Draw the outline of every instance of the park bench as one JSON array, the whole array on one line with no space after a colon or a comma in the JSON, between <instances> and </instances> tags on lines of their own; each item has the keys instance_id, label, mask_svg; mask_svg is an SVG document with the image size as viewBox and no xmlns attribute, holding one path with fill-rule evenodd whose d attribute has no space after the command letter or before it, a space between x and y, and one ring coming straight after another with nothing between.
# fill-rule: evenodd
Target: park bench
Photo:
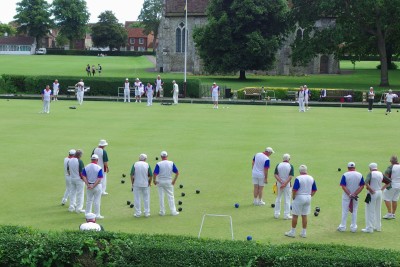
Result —
<instances>
[{"instance_id":1,"label":"park bench","mask_svg":"<svg viewBox=\"0 0 400 267\"><path fill-rule=\"evenodd\" d=\"M243 91L244 93L244 97L246 100L246 97L255 97L260 100L261 100L261 96L262 90L261 88L247 88Z\"/></svg>"},{"instance_id":2,"label":"park bench","mask_svg":"<svg viewBox=\"0 0 400 267\"><path fill-rule=\"evenodd\" d=\"M70 96L72 94L76 94L77 90L77 87L73 86L68 86L67 91L67 96ZM90 87L85 86L84 88L84 92L88 92L90 91Z\"/></svg>"},{"instance_id":3,"label":"park bench","mask_svg":"<svg viewBox=\"0 0 400 267\"><path fill-rule=\"evenodd\" d=\"M120 96L122 98L124 98L124 87L118 87L117 101L119 101ZM135 89L134 87L130 87L130 97L134 99L135 97Z\"/></svg>"},{"instance_id":4,"label":"park bench","mask_svg":"<svg viewBox=\"0 0 400 267\"><path fill-rule=\"evenodd\" d=\"M353 100L354 93L353 90L349 90L339 89L338 90L332 89L328 90L326 89L322 89L320 95L320 101L322 101L325 99L335 99L341 102L352 102Z\"/></svg>"},{"instance_id":5,"label":"park bench","mask_svg":"<svg viewBox=\"0 0 400 267\"><path fill-rule=\"evenodd\" d=\"M298 94L298 92L296 91L287 91L286 94L287 101L288 100L296 101Z\"/></svg>"}]
</instances>

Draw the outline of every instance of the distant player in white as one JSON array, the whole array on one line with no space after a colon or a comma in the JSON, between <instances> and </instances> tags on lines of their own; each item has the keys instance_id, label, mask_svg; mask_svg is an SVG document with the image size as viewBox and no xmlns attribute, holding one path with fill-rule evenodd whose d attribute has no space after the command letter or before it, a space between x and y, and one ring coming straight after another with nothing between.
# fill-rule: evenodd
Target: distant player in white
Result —
<instances>
[{"instance_id":1,"label":"distant player in white","mask_svg":"<svg viewBox=\"0 0 400 267\"><path fill-rule=\"evenodd\" d=\"M214 82L210 90L211 90L211 94L213 103L214 104L213 108L216 109L218 109L218 100L220 93L220 89L218 85Z\"/></svg>"},{"instance_id":2,"label":"distant player in white","mask_svg":"<svg viewBox=\"0 0 400 267\"><path fill-rule=\"evenodd\" d=\"M310 91L307 86L308 85L304 85L304 92L305 96L304 101L306 110L309 110L310 109L308 105L310 95Z\"/></svg>"},{"instance_id":3,"label":"distant player in white","mask_svg":"<svg viewBox=\"0 0 400 267\"><path fill-rule=\"evenodd\" d=\"M141 83L139 78L136 78L134 85L135 89L135 102L138 103L136 102L141 102L141 92L140 88L142 85L142 83Z\"/></svg>"},{"instance_id":4,"label":"distant player in white","mask_svg":"<svg viewBox=\"0 0 400 267\"><path fill-rule=\"evenodd\" d=\"M173 88L172 92L173 96L173 101L176 106L178 104L178 101L179 87L175 80L173 80Z\"/></svg>"},{"instance_id":5,"label":"distant player in white","mask_svg":"<svg viewBox=\"0 0 400 267\"><path fill-rule=\"evenodd\" d=\"M395 214L397 209L397 205L400 195L400 166L397 156L393 155L390 159L391 164L385 171L385 176L391 179L391 181L388 186L384 189L383 194L383 198L388 211L388 213L382 218L387 219L395 219Z\"/></svg>"},{"instance_id":6,"label":"distant player in white","mask_svg":"<svg viewBox=\"0 0 400 267\"><path fill-rule=\"evenodd\" d=\"M82 151L78 149L75 154L75 157L70 159L68 163L68 167L70 175L71 182L70 199L70 205L68 210L71 212L75 211L77 213L85 213L85 210L83 210L84 194L84 187L85 183L83 181L82 177L82 173L84 165L81 159Z\"/></svg>"},{"instance_id":7,"label":"distant player in white","mask_svg":"<svg viewBox=\"0 0 400 267\"><path fill-rule=\"evenodd\" d=\"M92 154L96 154L98 157L98 162L97 164L101 167L103 171L102 188L102 195L108 195L107 191L106 193L107 183L107 173L109 172L108 163L108 155L104 148L108 145L107 141L105 140L100 140L99 143L98 147L94 149Z\"/></svg>"},{"instance_id":8,"label":"distant player in white","mask_svg":"<svg viewBox=\"0 0 400 267\"><path fill-rule=\"evenodd\" d=\"M57 79L53 82L53 101L58 101L58 97L57 99L59 93L60 87L60 85Z\"/></svg>"},{"instance_id":9,"label":"distant player in white","mask_svg":"<svg viewBox=\"0 0 400 267\"><path fill-rule=\"evenodd\" d=\"M291 187L291 180L294 175L294 170L293 165L289 163L290 159L290 154L283 154L283 161L277 165L275 169L274 176L277 181L277 197L275 202L274 215L275 218L279 218L280 214L281 206L281 200L283 195L284 203L284 219L292 219L292 216L290 214L290 200L292 192Z\"/></svg>"},{"instance_id":10,"label":"distant player in white","mask_svg":"<svg viewBox=\"0 0 400 267\"><path fill-rule=\"evenodd\" d=\"M253 157L252 164L252 181L254 186L253 195L254 197L253 204L257 206L260 205L266 205L262 198L263 194L264 185L268 182L268 171L270 167L270 161L269 156L273 154L274 150L270 147L267 147L264 152L258 153Z\"/></svg>"},{"instance_id":11,"label":"distant player in white","mask_svg":"<svg viewBox=\"0 0 400 267\"><path fill-rule=\"evenodd\" d=\"M156 164L153 175L153 181L158 188L160 208L159 216L165 216L164 196L166 193L167 197L169 206L171 213L171 215L175 216L179 214L179 213L176 209L174 198L174 186L179 175L179 171L173 161L168 160L168 155L166 151L162 151L160 155L162 160ZM172 174L175 173L174 179L172 179Z\"/></svg>"},{"instance_id":12,"label":"distant player in white","mask_svg":"<svg viewBox=\"0 0 400 267\"><path fill-rule=\"evenodd\" d=\"M147 106L152 106L154 90L153 91L153 87L150 82L149 82L145 88L145 90L147 98Z\"/></svg>"},{"instance_id":13,"label":"distant player in white","mask_svg":"<svg viewBox=\"0 0 400 267\"><path fill-rule=\"evenodd\" d=\"M296 177L293 187L292 196L293 200L292 205L292 212L293 216L292 221L292 226L291 230L285 233L286 236L291 237L295 237L296 228L298 220L298 216L302 216L302 231L300 235L301 237L305 238L306 236L307 222L308 224L307 216L310 212L311 203L311 199L317 191L317 187L315 181L313 177L307 174L307 166L302 164L299 168L300 175Z\"/></svg>"},{"instance_id":14,"label":"distant player in white","mask_svg":"<svg viewBox=\"0 0 400 267\"><path fill-rule=\"evenodd\" d=\"M66 189L63 196L61 203L61 205L65 205L66 201L67 202L70 195L71 185L71 181L70 172L68 166L69 161L73 158L76 152L76 150L72 149L69 152L68 156L65 158L64 159L64 174L66 186Z\"/></svg>"},{"instance_id":15,"label":"distant player in white","mask_svg":"<svg viewBox=\"0 0 400 267\"><path fill-rule=\"evenodd\" d=\"M357 231L357 224L358 200L358 194L362 191L365 184L362 174L356 171L354 162L348 162L348 171L344 173L341 179L340 185L343 191L342 196L342 215L341 222L337 229L338 231L342 232L346 230L346 226L347 216L349 211L352 212L350 229L353 233Z\"/></svg>"},{"instance_id":16,"label":"distant player in white","mask_svg":"<svg viewBox=\"0 0 400 267\"><path fill-rule=\"evenodd\" d=\"M381 187L382 189L383 176L382 172L378 171L378 165L375 163L370 163L369 166L370 171L367 175L365 181L365 186L369 193L371 197L369 203L366 203L365 215L366 221L366 228L362 229L362 232L369 233L373 233L375 229L375 231L381 231L381 216L382 196L382 192Z\"/></svg>"},{"instance_id":17,"label":"distant player in white","mask_svg":"<svg viewBox=\"0 0 400 267\"><path fill-rule=\"evenodd\" d=\"M50 113L50 104L52 93L52 92L49 85L47 85L45 89L44 88L41 94L43 104L43 108L42 113L46 113L46 114Z\"/></svg>"},{"instance_id":18,"label":"distant player in white","mask_svg":"<svg viewBox=\"0 0 400 267\"><path fill-rule=\"evenodd\" d=\"M158 75L156 81L155 79L155 83L156 93L154 99L156 99L156 97L160 97L162 94L161 95L162 88L164 84L163 80L161 79L160 75Z\"/></svg>"},{"instance_id":19,"label":"distant player in white","mask_svg":"<svg viewBox=\"0 0 400 267\"><path fill-rule=\"evenodd\" d=\"M391 106L393 102L393 99L397 98L398 96L397 94L393 94L391 88L388 93L386 95L385 99L387 108L386 113L387 115L387 113L391 113Z\"/></svg>"},{"instance_id":20,"label":"distant player in white","mask_svg":"<svg viewBox=\"0 0 400 267\"><path fill-rule=\"evenodd\" d=\"M307 111L305 110L305 106L303 105L305 105L304 100L305 102L305 92L303 86L301 86L299 91L298 92L298 98L299 108L299 112L303 112Z\"/></svg>"},{"instance_id":21,"label":"distant player in white","mask_svg":"<svg viewBox=\"0 0 400 267\"><path fill-rule=\"evenodd\" d=\"M101 186L101 181L103 177L103 172L100 166L96 164L98 161L98 157L95 153L91 157L91 163L86 166L85 167L82 172L82 177L85 183L87 188L86 209L86 213L92 213L92 204L94 207L94 213L97 219L102 219L105 217L100 214L102 185Z\"/></svg>"},{"instance_id":22,"label":"distant player in white","mask_svg":"<svg viewBox=\"0 0 400 267\"><path fill-rule=\"evenodd\" d=\"M82 231L104 231L104 227L96 223L96 215L93 213L88 213L85 215L86 221L86 223L81 224L79 228Z\"/></svg>"},{"instance_id":23,"label":"distant player in white","mask_svg":"<svg viewBox=\"0 0 400 267\"><path fill-rule=\"evenodd\" d=\"M126 78L124 85L124 102L130 102L130 84L128 78Z\"/></svg>"},{"instance_id":24,"label":"distant player in white","mask_svg":"<svg viewBox=\"0 0 400 267\"><path fill-rule=\"evenodd\" d=\"M151 167L149 165L146 161L147 159L147 155L142 153L139 157L139 161L135 162L131 169L131 180L133 189L135 213L134 214L135 217L140 217L142 212L141 211L141 202L143 199L144 207L144 216L149 218L150 214L150 187L152 175Z\"/></svg>"},{"instance_id":25,"label":"distant player in white","mask_svg":"<svg viewBox=\"0 0 400 267\"><path fill-rule=\"evenodd\" d=\"M83 104L84 92L84 84L83 79L80 79L80 80L75 86L77 90L77 94L76 92L77 98L79 105L82 105Z\"/></svg>"}]
</instances>

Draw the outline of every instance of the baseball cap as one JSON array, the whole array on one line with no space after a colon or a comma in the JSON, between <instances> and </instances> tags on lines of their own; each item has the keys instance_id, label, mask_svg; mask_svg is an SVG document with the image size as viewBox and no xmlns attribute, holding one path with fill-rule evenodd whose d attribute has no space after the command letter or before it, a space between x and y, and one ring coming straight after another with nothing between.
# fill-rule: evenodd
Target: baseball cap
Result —
<instances>
[{"instance_id":1,"label":"baseball cap","mask_svg":"<svg viewBox=\"0 0 400 267\"><path fill-rule=\"evenodd\" d=\"M143 161L143 160L147 159L147 155L145 154L140 154L139 159L139 160Z\"/></svg>"},{"instance_id":2,"label":"baseball cap","mask_svg":"<svg viewBox=\"0 0 400 267\"><path fill-rule=\"evenodd\" d=\"M265 152L274 153L276 153L274 151L271 147L267 147L265 150Z\"/></svg>"},{"instance_id":3,"label":"baseball cap","mask_svg":"<svg viewBox=\"0 0 400 267\"><path fill-rule=\"evenodd\" d=\"M92 220L96 218L96 215L93 213L87 213L86 212L85 217L87 220Z\"/></svg>"},{"instance_id":4,"label":"baseball cap","mask_svg":"<svg viewBox=\"0 0 400 267\"><path fill-rule=\"evenodd\" d=\"M75 155L76 151L77 150L72 149L70 150L69 151L69 155Z\"/></svg>"},{"instance_id":5,"label":"baseball cap","mask_svg":"<svg viewBox=\"0 0 400 267\"><path fill-rule=\"evenodd\" d=\"M369 166L370 169L377 169L378 166L377 163L370 163Z\"/></svg>"},{"instance_id":6,"label":"baseball cap","mask_svg":"<svg viewBox=\"0 0 400 267\"><path fill-rule=\"evenodd\" d=\"M128 81L130 79L127 78L124 80Z\"/></svg>"},{"instance_id":7,"label":"baseball cap","mask_svg":"<svg viewBox=\"0 0 400 267\"><path fill-rule=\"evenodd\" d=\"M93 160L98 160L99 159L98 155L94 154L91 156L92 161Z\"/></svg>"},{"instance_id":8,"label":"baseball cap","mask_svg":"<svg viewBox=\"0 0 400 267\"><path fill-rule=\"evenodd\" d=\"M163 151L160 153L161 157L167 157L168 155L166 151Z\"/></svg>"},{"instance_id":9,"label":"baseball cap","mask_svg":"<svg viewBox=\"0 0 400 267\"><path fill-rule=\"evenodd\" d=\"M355 167L355 163L353 162L349 162L347 166L349 168L354 168Z\"/></svg>"},{"instance_id":10,"label":"baseball cap","mask_svg":"<svg viewBox=\"0 0 400 267\"><path fill-rule=\"evenodd\" d=\"M106 140L100 140L99 142L99 146L107 146L108 144Z\"/></svg>"}]
</instances>

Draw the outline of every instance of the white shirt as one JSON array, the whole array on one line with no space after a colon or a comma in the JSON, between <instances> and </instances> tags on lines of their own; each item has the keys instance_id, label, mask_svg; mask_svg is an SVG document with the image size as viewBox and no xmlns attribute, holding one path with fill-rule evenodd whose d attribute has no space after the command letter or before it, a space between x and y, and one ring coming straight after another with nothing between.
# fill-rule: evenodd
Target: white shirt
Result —
<instances>
[{"instance_id":1,"label":"white shirt","mask_svg":"<svg viewBox=\"0 0 400 267\"><path fill-rule=\"evenodd\" d=\"M350 192L350 193L354 193L359 187L364 185L365 183L362 174L356 171L348 171L343 174L342 179L340 184L341 186L345 186ZM347 195L344 191L343 194L347 196Z\"/></svg>"},{"instance_id":2,"label":"white shirt","mask_svg":"<svg viewBox=\"0 0 400 267\"><path fill-rule=\"evenodd\" d=\"M214 87L213 85L211 88L212 96L219 96L219 87L217 86Z\"/></svg>"},{"instance_id":3,"label":"white shirt","mask_svg":"<svg viewBox=\"0 0 400 267\"><path fill-rule=\"evenodd\" d=\"M174 83L173 88L174 93L179 93L179 88L177 83Z\"/></svg>"},{"instance_id":4,"label":"white shirt","mask_svg":"<svg viewBox=\"0 0 400 267\"><path fill-rule=\"evenodd\" d=\"M65 176L69 176L70 175L68 169L68 164L71 158L70 157L66 157L64 160L64 172Z\"/></svg>"},{"instance_id":5,"label":"white shirt","mask_svg":"<svg viewBox=\"0 0 400 267\"><path fill-rule=\"evenodd\" d=\"M391 103L393 102L393 99L399 97L395 94L390 93L386 94L386 102Z\"/></svg>"},{"instance_id":6,"label":"white shirt","mask_svg":"<svg viewBox=\"0 0 400 267\"><path fill-rule=\"evenodd\" d=\"M370 174L370 178L369 185L374 191L381 190L382 183L383 177L383 176L382 172L378 171L372 171Z\"/></svg>"},{"instance_id":7,"label":"white shirt","mask_svg":"<svg viewBox=\"0 0 400 267\"><path fill-rule=\"evenodd\" d=\"M159 182L168 182L168 183L172 181L172 174L174 171L175 168L175 173L179 172L178 171L175 165L172 161L167 160L163 160L157 163L155 168L154 173L157 174L157 178Z\"/></svg>"},{"instance_id":8,"label":"white shirt","mask_svg":"<svg viewBox=\"0 0 400 267\"><path fill-rule=\"evenodd\" d=\"M264 169L270 167L270 161L268 156L263 153L258 153L254 156L253 160L254 164L252 170L252 177L255 178L265 178L265 176Z\"/></svg>"},{"instance_id":9,"label":"white shirt","mask_svg":"<svg viewBox=\"0 0 400 267\"><path fill-rule=\"evenodd\" d=\"M53 91L44 89L42 93L43 95L43 100L46 101L50 101L52 93L52 92Z\"/></svg>"},{"instance_id":10,"label":"white shirt","mask_svg":"<svg viewBox=\"0 0 400 267\"><path fill-rule=\"evenodd\" d=\"M57 91L58 92L60 84L58 83L53 83L53 91L56 92Z\"/></svg>"},{"instance_id":11,"label":"white shirt","mask_svg":"<svg viewBox=\"0 0 400 267\"><path fill-rule=\"evenodd\" d=\"M103 177L103 175L102 168L98 165L94 163L89 163L83 170L83 175L88 178L87 179L88 183L92 183L92 184L96 182L96 180L100 178L101 180Z\"/></svg>"},{"instance_id":12,"label":"white shirt","mask_svg":"<svg viewBox=\"0 0 400 267\"><path fill-rule=\"evenodd\" d=\"M124 87L125 90L129 90L130 89L130 85L129 82L125 82Z\"/></svg>"},{"instance_id":13,"label":"white shirt","mask_svg":"<svg viewBox=\"0 0 400 267\"><path fill-rule=\"evenodd\" d=\"M78 82L77 85L78 92L84 92L84 82Z\"/></svg>"},{"instance_id":14,"label":"white shirt","mask_svg":"<svg viewBox=\"0 0 400 267\"><path fill-rule=\"evenodd\" d=\"M278 174L279 178L284 182L286 182L289 178L290 175L293 175L294 171L293 167L290 163L286 162L282 162L277 165L275 170L275 174ZM286 186L286 187L290 187L290 183L289 182ZM280 184L282 183L278 182L278 186L282 185Z\"/></svg>"},{"instance_id":15,"label":"white shirt","mask_svg":"<svg viewBox=\"0 0 400 267\"><path fill-rule=\"evenodd\" d=\"M392 180L391 185L393 188L400 188L400 165L398 164L394 164L392 168L392 172L391 177Z\"/></svg>"},{"instance_id":16,"label":"white shirt","mask_svg":"<svg viewBox=\"0 0 400 267\"><path fill-rule=\"evenodd\" d=\"M103 170L104 168L103 155L104 153L103 149L99 147L98 147L94 149L93 154L96 154L98 157L98 161L97 163Z\"/></svg>"},{"instance_id":17,"label":"white shirt","mask_svg":"<svg viewBox=\"0 0 400 267\"><path fill-rule=\"evenodd\" d=\"M91 230L96 231L100 231L102 230L100 225L96 223L92 222L87 222L80 225L80 230L83 231Z\"/></svg>"},{"instance_id":18,"label":"white shirt","mask_svg":"<svg viewBox=\"0 0 400 267\"><path fill-rule=\"evenodd\" d=\"M149 176L148 178L149 172L149 165L147 162L143 161L139 161L134 164L134 182L133 186L138 187L148 187L149 185Z\"/></svg>"},{"instance_id":19,"label":"white shirt","mask_svg":"<svg viewBox=\"0 0 400 267\"><path fill-rule=\"evenodd\" d=\"M307 174L303 174L296 177L293 188L294 191L297 191L296 195L311 195L311 194L313 190L315 191L317 190L314 178L311 176Z\"/></svg>"},{"instance_id":20,"label":"white shirt","mask_svg":"<svg viewBox=\"0 0 400 267\"><path fill-rule=\"evenodd\" d=\"M79 160L76 158L71 158L68 163L70 175L71 178L80 178L79 171Z\"/></svg>"}]
</instances>

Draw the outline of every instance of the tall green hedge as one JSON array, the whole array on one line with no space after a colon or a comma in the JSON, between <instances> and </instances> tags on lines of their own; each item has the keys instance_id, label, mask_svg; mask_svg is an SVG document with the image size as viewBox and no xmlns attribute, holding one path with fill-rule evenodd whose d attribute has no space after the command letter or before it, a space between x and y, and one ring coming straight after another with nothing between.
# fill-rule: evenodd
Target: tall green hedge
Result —
<instances>
[{"instance_id":1,"label":"tall green hedge","mask_svg":"<svg viewBox=\"0 0 400 267\"><path fill-rule=\"evenodd\" d=\"M118 87L123 87L124 83L124 79L120 78L99 77L80 77L65 76L57 78L60 84L60 94L67 94L68 86L73 86L82 78L84 79L85 86L90 86L90 90L86 95L99 96L117 96ZM34 76L12 75L2 75L2 78L12 86L13 90L7 93L28 94L39 94L46 85L52 85L55 77L53 76ZM200 79L187 79L187 85L186 96L192 98L199 98L200 94L199 90L200 84ZM172 79L163 79L164 83L164 97L172 97ZM176 80L179 86L181 92L183 92L183 80ZM143 83L149 82L154 84L154 79L143 79ZM134 77L131 78L131 83L134 83Z\"/></svg>"},{"instance_id":2,"label":"tall green hedge","mask_svg":"<svg viewBox=\"0 0 400 267\"><path fill-rule=\"evenodd\" d=\"M353 266L400 266L400 255L398 251L336 245L295 243L284 245L261 244L251 241L229 241L198 239L193 237L161 235L130 234L107 232L42 232L29 228L14 226L0 226L0 266L161 266L310 266Z\"/></svg>"}]
</instances>

